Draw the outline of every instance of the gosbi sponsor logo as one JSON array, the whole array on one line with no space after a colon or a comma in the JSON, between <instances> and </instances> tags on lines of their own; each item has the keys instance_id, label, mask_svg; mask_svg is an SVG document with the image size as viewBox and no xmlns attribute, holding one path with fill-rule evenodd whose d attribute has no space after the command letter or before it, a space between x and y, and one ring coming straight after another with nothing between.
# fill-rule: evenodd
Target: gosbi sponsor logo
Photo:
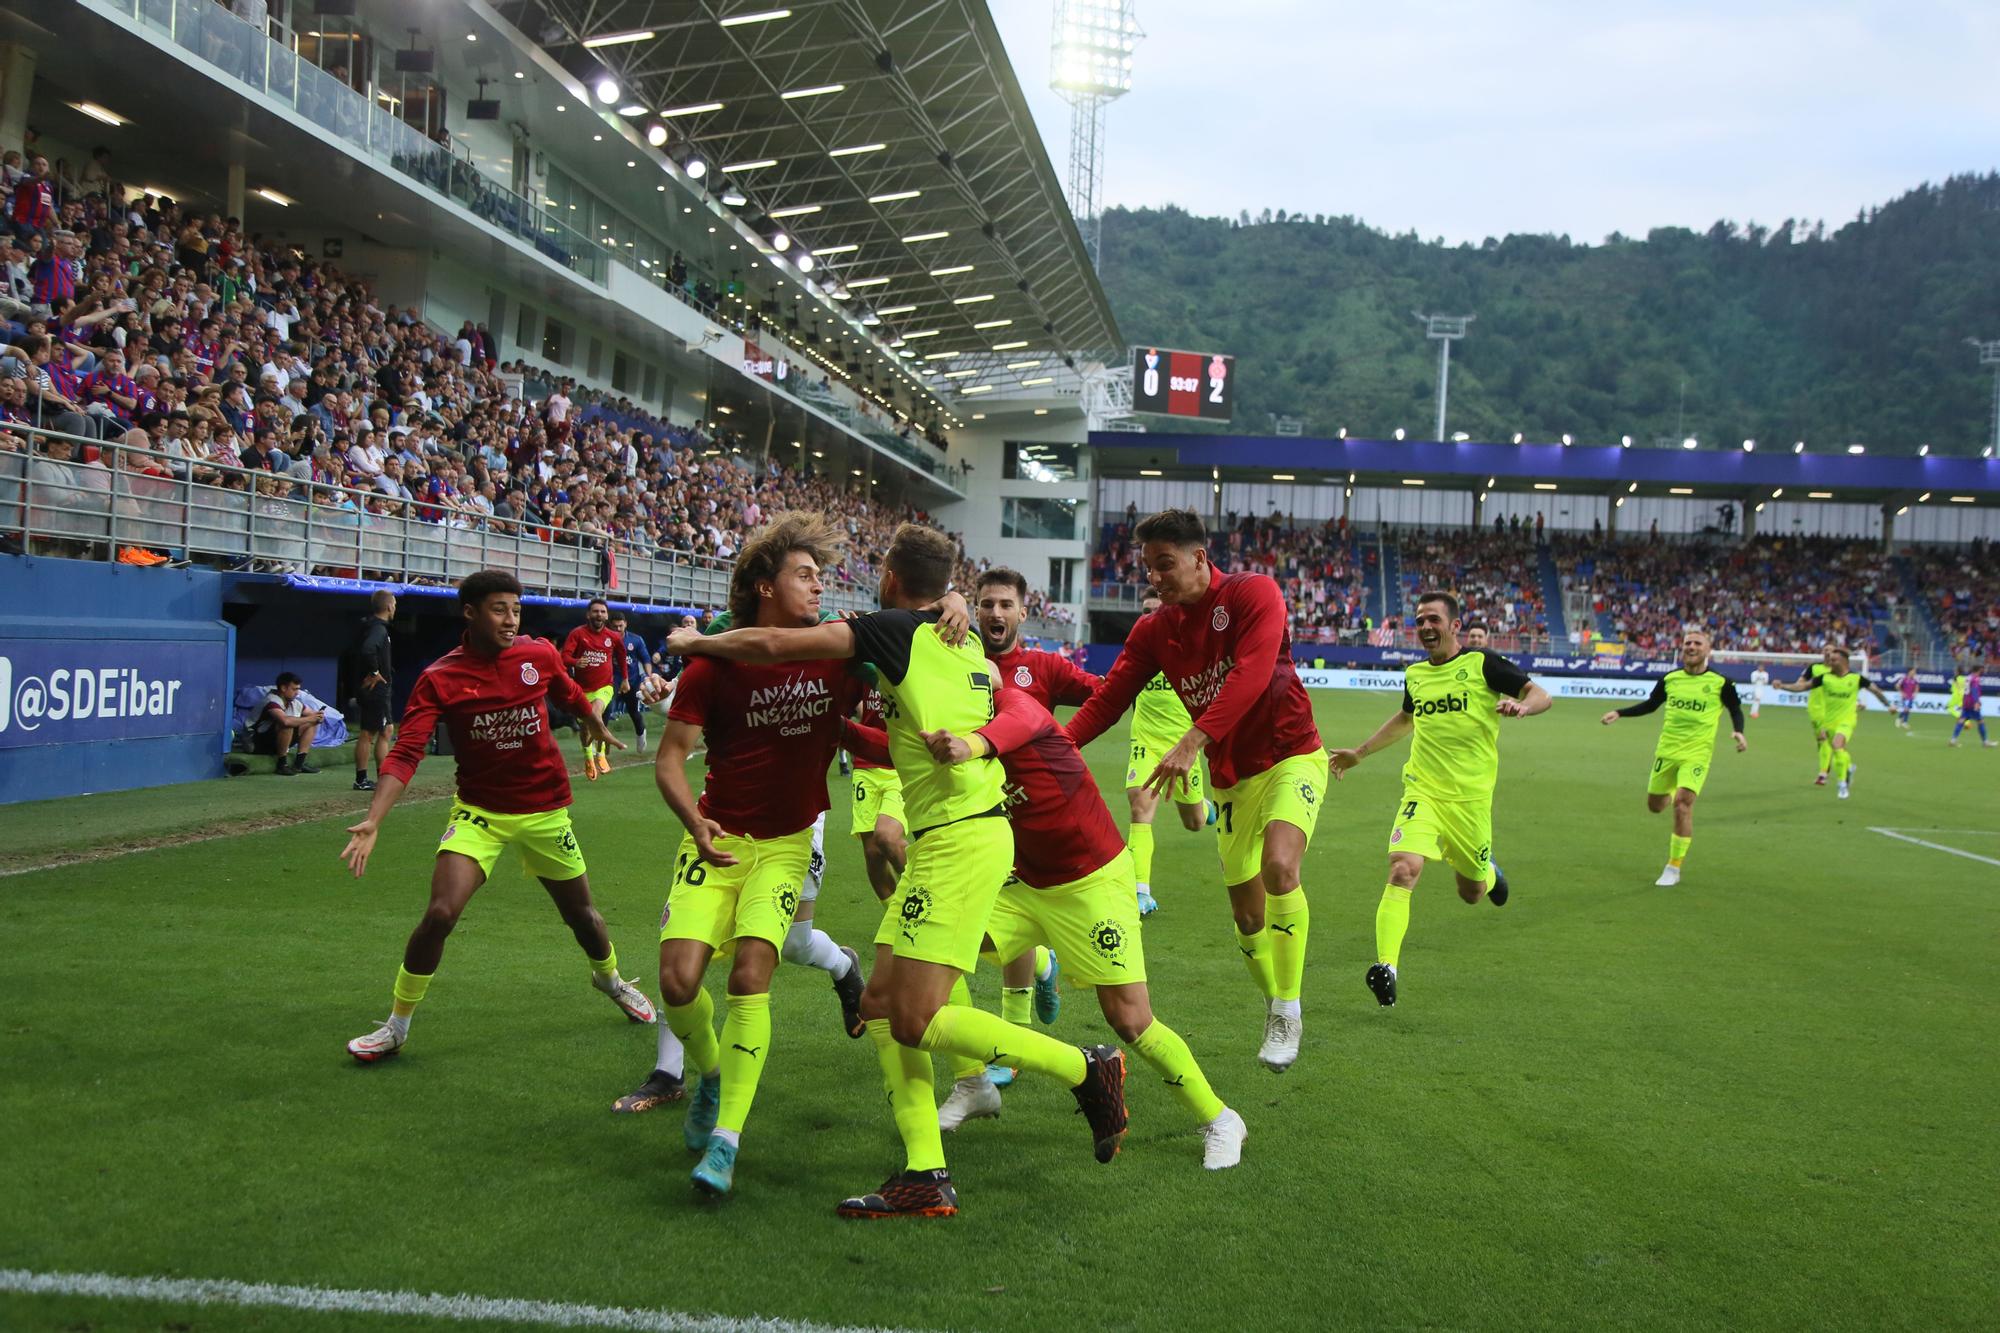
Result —
<instances>
[{"instance_id":1,"label":"gosbi sponsor logo","mask_svg":"<svg viewBox=\"0 0 2000 1333\"><path fill-rule=\"evenodd\" d=\"M133 718L160 718L172 716L180 706L181 679L148 678L140 669L127 667L56 668L43 677L25 673L17 679L12 659L0 655L0 730L37 731L46 723Z\"/></svg>"},{"instance_id":2,"label":"gosbi sponsor logo","mask_svg":"<svg viewBox=\"0 0 2000 1333\"><path fill-rule=\"evenodd\" d=\"M1416 717L1465 712L1469 709L1469 693L1459 693L1441 698L1416 701L1411 714Z\"/></svg>"},{"instance_id":3,"label":"gosbi sponsor logo","mask_svg":"<svg viewBox=\"0 0 2000 1333\"><path fill-rule=\"evenodd\" d=\"M1699 698L1682 698L1670 697L1667 702L1669 708L1699 712L1707 711L1708 706L1708 700Z\"/></svg>"}]
</instances>

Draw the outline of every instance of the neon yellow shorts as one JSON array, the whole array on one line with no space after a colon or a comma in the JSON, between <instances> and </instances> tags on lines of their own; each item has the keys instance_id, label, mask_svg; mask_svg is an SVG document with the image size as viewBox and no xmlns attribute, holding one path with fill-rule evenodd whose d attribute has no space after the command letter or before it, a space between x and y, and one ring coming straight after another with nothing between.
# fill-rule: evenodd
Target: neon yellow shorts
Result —
<instances>
[{"instance_id":1,"label":"neon yellow shorts","mask_svg":"<svg viewBox=\"0 0 2000 1333\"><path fill-rule=\"evenodd\" d=\"M527 814L499 814L455 799L437 849L440 853L451 852L473 859L488 877L501 852L510 845L517 849L524 869L530 876L555 881L569 881L585 875L587 869L573 832L568 807Z\"/></svg>"},{"instance_id":2,"label":"neon yellow shorts","mask_svg":"<svg viewBox=\"0 0 2000 1333\"><path fill-rule=\"evenodd\" d=\"M812 855L812 826L794 833L774 840L725 835L714 840L717 850L736 857L736 864L725 866L702 860L692 838L684 835L675 863L675 872L661 924L660 940L697 939L718 950L740 938L761 939L780 949L801 902Z\"/></svg>"},{"instance_id":3,"label":"neon yellow shorts","mask_svg":"<svg viewBox=\"0 0 2000 1333\"><path fill-rule=\"evenodd\" d=\"M879 817L889 817L899 825L905 825L905 817L901 779L893 768L857 768L853 772L855 786L851 820L851 833L857 837L874 833Z\"/></svg>"},{"instance_id":4,"label":"neon yellow shorts","mask_svg":"<svg viewBox=\"0 0 2000 1333\"><path fill-rule=\"evenodd\" d=\"M1655 753L1647 790L1650 795L1669 795L1678 788L1686 788L1698 794L1702 790L1708 771L1711 756L1675 756Z\"/></svg>"},{"instance_id":5,"label":"neon yellow shorts","mask_svg":"<svg viewBox=\"0 0 2000 1333\"><path fill-rule=\"evenodd\" d=\"M1037 889L1010 877L1002 888L986 928L1004 964L1039 945L1050 947L1060 958L1066 975L1084 984L1096 986L1144 983L1146 974L1133 864L1128 851L1087 877L1048 889Z\"/></svg>"},{"instance_id":6,"label":"neon yellow shorts","mask_svg":"<svg viewBox=\"0 0 2000 1333\"><path fill-rule=\"evenodd\" d=\"M1316 750L1310 754L1288 757L1264 772L1242 780L1231 788L1215 787L1213 795L1218 804L1218 842L1226 886L1247 883L1260 874L1266 825L1279 820L1300 828L1309 846L1328 781L1328 760L1325 751Z\"/></svg>"},{"instance_id":7,"label":"neon yellow shorts","mask_svg":"<svg viewBox=\"0 0 2000 1333\"><path fill-rule=\"evenodd\" d=\"M1806 712L1808 719L1816 732L1823 727L1825 720L1825 711L1822 692L1814 691L1807 694Z\"/></svg>"},{"instance_id":8,"label":"neon yellow shorts","mask_svg":"<svg viewBox=\"0 0 2000 1333\"><path fill-rule=\"evenodd\" d=\"M891 946L894 956L947 965L969 974L975 968L993 907L1014 860L1012 827L1004 817L983 816L963 819L926 832L913 843L896 892L890 898L873 942Z\"/></svg>"},{"instance_id":9,"label":"neon yellow shorts","mask_svg":"<svg viewBox=\"0 0 2000 1333\"><path fill-rule=\"evenodd\" d=\"M1444 860L1458 873L1471 880L1485 882L1490 876L1491 802L1439 801L1405 786L1388 845L1388 851Z\"/></svg>"},{"instance_id":10,"label":"neon yellow shorts","mask_svg":"<svg viewBox=\"0 0 2000 1333\"><path fill-rule=\"evenodd\" d=\"M1131 739L1126 785L1128 789L1142 786L1162 757L1178 743L1179 736L1169 738L1143 736L1135 733ZM1204 760L1198 755L1187 777L1172 791L1172 799L1179 804L1202 804L1206 798Z\"/></svg>"},{"instance_id":11,"label":"neon yellow shorts","mask_svg":"<svg viewBox=\"0 0 2000 1333\"><path fill-rule=\"evenodd\" d=\"M585 696L595 712L601 716L605 714L614 696L615 690L614 686L607 686L602 688L585 692Z\"/></svg>"}]
</instances>

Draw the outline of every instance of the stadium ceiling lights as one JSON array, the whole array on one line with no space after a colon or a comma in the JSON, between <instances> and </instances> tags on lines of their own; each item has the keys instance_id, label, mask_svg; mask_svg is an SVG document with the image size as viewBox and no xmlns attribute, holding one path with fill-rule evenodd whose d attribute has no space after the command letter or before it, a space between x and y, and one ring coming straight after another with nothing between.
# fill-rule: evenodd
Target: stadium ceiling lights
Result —
<instances>
[{"instance_id":1,"label":"stadium ceiling lights","mask_svg":"<svg viewBox=\"0 0 2000 1333\"><path fill-rule=\"evenodd\" d=\"M1976 497L1968 495L1954 495L1947 498L1949 502L1965 504L1976 503Z\"/></svg>"},{"instance_id":2,"label":"stadium ceiling lights","mask_svg":"<svg viewBox=\"0 0 2000 1333\"><path fill-rule=\"evenodd\" d=\"M995 300L993 294L981 294L967 297L954 298L952 302L955 306L961 306Z\"/></svg>"},{"instance_id":3,"label":"stadium ceiling lights","mask_svg":"<svg viewBox=\"0 0 2000 1333\"><path fill-rule=\"evenodd\" d=\"M1632 437L1629 435L1623 435L1621 438L1621 448L1628 449L1632 447Z\"/></svg>"},{"instance_id":4,"label":"stadium ceiling lights","mask_svg":"<svg viewBox=\"0 0 2000 1333\"><path fill-rule=\"evenodd\" d=\"M1795 443L1793 451L1795 455L1802 455L1805 451L1805 441L1799 441Z\"/></svg>"},{"instance_id":5,"label":"stadium ceiling lights","mask_svg":"<svg viewBox=\"0 0 2000 1333\"><path fill-rule=\"evenodd\" d=\"M598 79L594 85L594 94L598 102L609 106L618 101L621 90L617 80L607 75Z\"/></svg>"},{"instance_id":6,"label":"stadium ceiling lights","mask_svg":"<svg viewBox=\"0 0 2000 1333\"><path fill-rule=\"evenodd\" d=\"M121 127L129 123L128 119L96 103L87 101L67 102L69 107L93 119L114 127Z\"/></svg>"},{"instance_id":7,"label":"stadium ceiling lights","mask_svg":"<svg viewBox=\"0 0 2000 1333\"><path fill-rule=\"evenodd\" d=\"M1021 386L1025 388L1036 387L1047 384L1053 383L1054 376L1044 376L1031 379L1021 380Z\"/></svg>"},{"instance_id":8,"label":"stadium ceiling lights","mask_svg":"<svg viewBox=\"0 0 2000 1333\"><path fill-rule=\"evenodd\" d=\"M940 277L949 276L974 270L975 266L969 263L944 267L928 271L930 277Z\"/></svg>"},{"instance_id":9,"label":"stadium ceiling lights","mask_svg":"<svg viewBox=\"0 0 2000 1333\"><path fill-rule=\"evenodd\" d=\"M1696 437L1692 436L1687 436L1681 443L1681 447L1685 450L1693 450L1698 448L1698 441Z\"/></svg>"},{"instance_id":10,"label":"stadium ceiling lights","mask_svg":"<svg viewBox=\"0 0 2000 1333\"><path fill-rule=\"evenodd\" d=\"M981 373L978 369L961 369L957 370L944 372L942 378L953 379L975 376Z\"/></svg>"},{"instance_id":11,"label":"stadium ceiling lights","mask_svg":"<svg viewBox=\"0 0 2000 1333\"><path fill-rule=\"evenodd\" d=\"M1426 480L1421 478L1404 478L1401 483L1406 486L1416 486L1421 487L1427 484Z\"/></svg>"},{"instance_id":12,"label":"stadium ceiling lights","mask_svg":"<svg viewBox=\"0 0 2000 1333\"><path fill-rule=\"evenodd\" d=\"M1554 491L1558 489L1557 483L1539 482L1533 484L1533 489L1539 490Z\"/></svg>"},{"instance_id":13,"label":"stadium ceiling lights","mask_svg":"<svg viewBox=\"0 0 2000 1333\"><path fill-rule=\"evenodd\" d=\"M1017 340L993 345L992 350L996 352L1014 350L1028 346L1027 340Z\"/></svg>"},{"instance_id":14,"label":"stadium ceiling lights","mask_svg":"<svg viewBox=\"0 0 2000 1333\"><path fill-rule=\"evenodd\" d=\"M908 333L904 335L904 341L937 336L943 331L938 329L932 329Z\"/></svg>"},{"instance_id":15,"label":"stadium ceiling lights","mask_svg":"<svg viewBox=\"0 0 2000 1333\"><path fill-rule=\"evenodd\" d=\"M1669 495L1693 495L1695 490L1691 487L1669 487Z\"/></svg>"},{"instance_id":16,"label":"stadium ceiling lights","mask_svg":"<svg viewBox=\"0 0 2000 1333\"><path fill-rule=\"evenodd\" d=\"M1406 434L1405 429L1401 427L1396 427L1393 433L1393 438L1398 441L1404 440Z\"/></svg>"},{"instance_id":17,"label":"stadium ceiling lights","mask_svg":"<svg viewBox=\"0 0 2000 1333\"><path fill-rule=\"evenodd\" d=\"M1828 491L1812 491L1808 493L1808 498L1824 500L1833 499L1833 493Z\"/></svg>"},{"instance_id":18,"label":"stadium ceiling lights","mask_svg":"<svg viewBox=\"0 0 2000 1333\"><path fill-rule=\"evenodd\" d=\"M780 94L781 100L789 101L834 94L845 91L847 85L839 83L790 90Z\"/></svg>"},{"instance_id":19,"label":"stadium ceiling lights","mask_svg":"<svg viewBox=\"0 0 2000 1333\"><path fill-rule=\"evenodd\" d=\"M886 143L876 142L865 144L848 146L829 150L827 155L831 158L840 158L865 154L887 149Z\"/></svg>"},{"instance_id":20,"label":"stadium ceiling lights","mask_svg":"<svg viewBox=\"0 0 2000 1333\"><path fill-rule=\"evenodd\" d=\"M1517 431L1512 437L1512 443L1516 445L1522 444L1523 440L1523 435Z\"/></svg>"},{"instance_id":21,"label":"stadium ceiling lights","mask_svg":"<svg viewBox=\"0 0 2000 1333\"><path fill-rule=\"evenodd\" d=\"M617 114L627 117L636 117L644 114L646 109L642 104L632 103L618 108Z\"/></svg>"},{"instance_id":22,"label":"stadium ceiling lights","mask_svg":"<svg viewBox=\"0 0 2000 1333\"><path fill-rule=\"evenodd\" d=\"M772 10L728 16L718 20L718 26L725 28L781 20L792 16L793 11L787 7Z\"/></svg>"},{"instance_id":23,"label":"stadium ceiling lights","mask_svg":"<svg viewBox=\"0 0 2000 1333\"><path fill-rule=\"evenodd\" d=\"M289 207L293 205L295 200L269 188L260 188L254 192L268 201L283 207Z\"/></svg>"},{"instance_id":24,"label":"stadium ceiling lights","mask_svg":"<svg viewBox=\"0 0 2000 1333\"><path fill-rule=\"evenodd\" d=\"M747 202L747 198L740 191L733 188L727 188L721 196L721 202L725 205L731 207L743 207ZM711 232L715 229L711 228Z\"/></svg>"},{"instance_id":25,"label":"stadium ceiling lights","mask_svg":"<svg viewBox=\"0 0 2000 1333\"><path fill-rule=\"evenodd\" d=\"M1927 457L1930 451L1930 445L1927 443L1920 445L1917 456L1921 458Z\"/></svg>"},{"instance_id":26,"label":"stadium ceiling lights","mask_svg":"<svg viewBox=\"0 0 2000 1333\"><path fill-rule=\"evenodd\" d=\"M873 277L869 278L850 280L849 286L855 288L878 286L888 284L892 280L887 277ZM900 307L900 309L914 309L914 306Z\"/></svg>"},{"instance_id":27,"label":"stadium ceiling lights","mask_svg":"<svg viewBox=\"0 0 2000 1333\"><path fill-rule=\"evenodd\" d=\"M627 31L610 33L584 40L581 45L587 49L592 49L651 40L657 36L655 31L648 29Z\"/></svg>"},{"instance_id":28,"label":"stadium ceiling lights","mask_svg":"<svg viewBox=\"0 0 2000 1333\"><path fill-rule=\"evenodd\" d=\"M947 230L938 230L907 235L901 238L902 242L906 244L912 244L947 238L952 234Z\"/></svg>"},{"instance_id":29,"label":"stadium ceiling lights","mask_svg":"<svg viewBox=\"0 0 2000 1333\"><path fill-rule=\"evenodd\" d=\"M1572 435L1565 433L1560 436L1561 444L1565 447L1569 447L1573 442Z\"/></svg>"},{"instance_id":30,"label":"stadium ceiling lights","mask_svg":"<svg viewBox=\"0 0 2000 1333\"><path fill-rule=\"evenodd\" d=\"M662 118L669 119L683 116L716 112L725 108L722 102L707 102L663 109L658 113Z\"/></svg>"},{"instance_id":31,"label":"stadium ceiling lights","mask_svg":"<svg viewBox=\"0 0 2000 1333\"><path fill-rule=\"evenodd\" d=\"M1020 370L1037 369L1044 363L1040 360L1025 360L1007 363L1007 370Z\"/></svg>"},{"instance_id":32,"label":"stadium ceiling lights","mask_svg":"<svg viewBox=\"0 0 2000 1333\"><path fill-rule=\"evenodd\" d=\"M731 174L742 173L767 168L777 165L777 159L766 158L762 159L723 164L721 169L724 173Z\"/></svg>"},{"instance_id":33,"label":"stadium ceiling lights","mask_svg":"<svg viewBox=\"0 0 2000 1333\"><path fill-rule=\"evenodd\" d=\"M867 197L867 203L874 204L902 201L919 197L924 193L919 189L911 189Z\"/></svg>"},{"instance_id":34,"label":"stadium ceiling lights","mask_svg":"<svg viewBox=\"0 0 2000 1333\"><path fill-rule=\"evenodd\" d=\"M993 385L974 385L966 388L961 391L964 395L969 395L977 393L981 393L992 392Z\"/></svg>"},{"instance_id":35,"label":"stadium ceiling lights","mask_svg":"<svg viewBox=\"0 0 2000 1333\"><path fill-rule=\"evenodd\" d=\"M1865 454L1865 446L1861 444L1850 444L1847 448L1847 453L1852 456L1859 456Z\"/></svg>"},{"instance_id":36,"label":"stadium ceiling lights","mask_svg":"<svg viewBox=\"0 0 2000 1333\"><path fill-rule=\"evenodd\" d=\"M1745 453L1751 453L1755 451L1756 443L1755 439L1745 439L1742 443L1742 448Z\"/></svg>"},{"instance_id":37,"label":"stadium ceiling lights","mask_svg":"<svg viewBox=\"0 0 2000 1333\"><path fill-rule=\"evenodd\" d=\"M1344 426L1338 429L1336 439L1345 440L1347 436L1347 431Z\"/></svg>"},{"instance_id":38,"label":"stadium ceiling lights","mask_svg":"<svg viewBox=\"0 0 2000 1333\"><path fill-rule=\"evenodd\" d=\"M816 266L815 258L810 252L802 251L795 260L798 270L802 273L811 273Z\"/></svg>"},{"instance_id":39,"label":"stadium ceiling lights","mask_svg":"<svg viewBox=\"0 0 2000 1333\"><path fill-rule=\"evenodd\" d=\"M876 313L883 316L888 316L906 313L913 311L918 307L914 304L905 304L903 305L880 307ZM862 285L858 281L850 285Z\"/></svg>"},{"instance_id":40,"label":"stadium ceiling lights","mask_svg":"<svg viewBox=\"0 0 2000 1333\"><path fill-rule=\"evenodd\" d=\"M1290 482L1296 479L1295 474L1277 473L1273 473L1271 479L1274 481L1279 481Z\"/></svg>"},{"instance_id":41,"label":"stadium ceiling lights","mask_svg":"<svg viewBox=\"0 0 2000 1333\"><path fill-rule=\"evenodd\" d=\"M979 322L973 326L975 330L986 330L1011 326L1013 321L1009 318Z\"/></svg>"},{"instance_id":42,"label":"stadium ceiling lights","mask_svg":"<svg viewBox=\"0 0 2000 1333\"><path fill-rule=\"evenodd\" d=\"M791 206L772 210L767 215L774 219L811 215L823 211L823 206L816 204Z\"/></svg>"},{"instance_id":43,"label":"stadium ceiling lights","mask_svg":"<svg viewBox=\"0 0 2000 1333\"><path fill-rule=\"evenodd\" d=\"M1628 494L1636 493L1638 489L1638 482L1634 481L1628 485Z\"/></svg>"}]
</instances>

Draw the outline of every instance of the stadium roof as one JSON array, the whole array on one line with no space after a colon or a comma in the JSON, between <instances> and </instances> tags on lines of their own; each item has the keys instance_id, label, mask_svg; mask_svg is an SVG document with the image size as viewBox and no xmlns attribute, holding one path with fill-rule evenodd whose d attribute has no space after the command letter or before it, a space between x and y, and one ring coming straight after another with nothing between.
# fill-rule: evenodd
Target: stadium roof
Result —
<instances>
[{"instance_id":1,"label":"stadium roof","mask_svg":"<svg viewBox=\"0 0 2000 1333\"><path fill-rule=\"evenodd\" d=\"M2000 458L1873 456L1791 450L1668 450L1550 444L1455 443L1092 431L1099 475L1296 481L1301 484L1423 485L1471 491L1543 489L1588 494L1666 493L1725 499L1817 499L1900 505L1916 502L2000 504Z\"/></svg>"},{"instance_id":2,"label":"stadium roof","mask_svg":"<svg viewBox=\"0 0 2000 1333\"><path fill-rule=\"evenodd\" d=\"M699 153L709 168L706 184L718 197L731 186L747 200L737 211L766 237L781 229L816 254L815 275L844 283L853 312L881 311L881 329L907 360L934 370L997 366L1026 347L1048 352L1102 352L1122 345L1119 332L985 4L976 0L536 0L502 10L587 85L605 70L620 83L618 105L636 107L635 124L667 126L669 154ZM975 377L947 381L960 390Z\"/></svg>"}]
</instances>

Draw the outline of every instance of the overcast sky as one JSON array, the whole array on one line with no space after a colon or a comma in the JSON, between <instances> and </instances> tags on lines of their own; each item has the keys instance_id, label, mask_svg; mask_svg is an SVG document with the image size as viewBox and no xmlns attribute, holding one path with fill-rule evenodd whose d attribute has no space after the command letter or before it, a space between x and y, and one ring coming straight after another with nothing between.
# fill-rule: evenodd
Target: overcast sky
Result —
<instances>
[{"instance_id":1,"label":"overcast sky","mask_svg":"<svg viewBox=\"0 0 2000 1333\"><path fill-rule=\"evenodd\" d=\"M1615 230L1641 237L1652 225L1823 218L1833 226L1922 182L2000 165L2000 1L1908 0L1898 4L1765 0L1598 3L1564 0L1137 0L1137 19L1147 35L1135 54L1134 90L1109 108L1106 206L1177 204L1199 214L1234 216L1240 208L1351 214L1379 228L1457 242L1516 232L1562 233L1593 244ZM989 0L1058 174L1067 175L1069 106L1047 88L1053 0Z\"/></svg>"}]
</instances>

